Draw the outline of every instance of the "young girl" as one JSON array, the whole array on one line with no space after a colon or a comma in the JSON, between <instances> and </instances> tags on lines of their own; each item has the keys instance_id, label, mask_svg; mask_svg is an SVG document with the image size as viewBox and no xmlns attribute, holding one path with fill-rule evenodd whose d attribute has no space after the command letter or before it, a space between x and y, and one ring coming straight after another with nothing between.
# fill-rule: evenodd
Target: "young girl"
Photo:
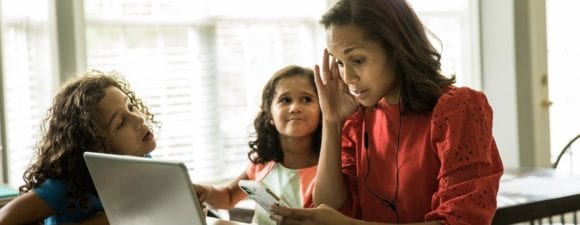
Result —
<instances>
[{"instance_id":1,"label":"young girl","mask_svg":"<svg viewBox=\"0 0 580 225\"><path fill-rule=\"evenodd\" d=\"M107 220L82 156L84 152L100 152L126 155L143 156L151 152L157 146L149 125L156 124L154 117L130 89L127 83L115 74L107 74L97 71L91 71L68 82L55 97L42 127L43 135L36 148L36 159L24 173L25 184L20 187L20 195L0 210L0 224L28 224L42 222L46 225L66 223L85 224L108 224Z\"/></svg>"},{"instance_id":2,"label":"young girl","mask_svg":"<svg viewBox=\"0 0 580 225\"><path fill-rule=\"evenodd\" d=\"M324 120L323 141L314 197L316 204L321 206L315 209L296 209L273 206L273 217L282 224L374 224L490 224L495 211L498 186L503 167L492 133L492 110L483 93L466 87L454 87L454 77L448 78L441 74L440 54L434 49L426 35L425 28L406 0L339 0L322 18L321 22L327 30L327 50L323 52L322 74L317 72L316 81Z\"/></svg>"},{"instance_id":3,"label":"young girl","mask_svg":"<svg viewBox=\"0 0 580 225\"><path fill-rule=\"evenodd\" d=\"M201 202L205 200L212 206L216 208L230 208L247 196L238 186L239 180L258 180L267 184L278 196L282 196L292 207L312 207L312 198L313 184L317 166L321 135L320 110L312 70L296 66L288 66L276 72L268 82L263 89L261 109L254 121L256 139L249 142L250 150L248 156L251 162L246 171L224 187L216 187L195 185ZM268 213L260 207L256 207L254 218L254 223L261 224L275 224L269 217Z\"/></svg>"}]
</instances>

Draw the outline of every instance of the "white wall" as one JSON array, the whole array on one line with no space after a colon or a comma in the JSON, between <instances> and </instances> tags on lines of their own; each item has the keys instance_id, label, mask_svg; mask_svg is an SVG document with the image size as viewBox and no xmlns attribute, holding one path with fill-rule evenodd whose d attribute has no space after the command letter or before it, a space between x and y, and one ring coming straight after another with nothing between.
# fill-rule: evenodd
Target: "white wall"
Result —
<instances>
[{"instance_id":1,"label":"white wall","mask_svg":"<svg viewBox=\"0 0 580 225\"><path fill-rule=\"evenodd\" d=\"M494 110L494 122L493 132L505 167L516 167L520 165L518 149L519 150L517 118L517 107L515 55L514 18L513 13L515 8L512 0L482 0L480 3L480 10L482 77L482 86Z\"/></svg>"},{"instance_id":2,"label":"white wall","mask_svg":"<svg viewBox=\"0 0 580 225\"><path fill-rule=\"evenodd\" d=\"M486 93L494 110L494 134L505 168L528 166L541 166L546 167L550 165L549 148L549 129L546 128L548 123L547 108L542 106L542 102L547 96L547 88L543 86L541 81L546 72L547 65L546 54L545 27L545 0L480 0L481 31L482 75L483 89Z\"/></svg>"}]
</instances>

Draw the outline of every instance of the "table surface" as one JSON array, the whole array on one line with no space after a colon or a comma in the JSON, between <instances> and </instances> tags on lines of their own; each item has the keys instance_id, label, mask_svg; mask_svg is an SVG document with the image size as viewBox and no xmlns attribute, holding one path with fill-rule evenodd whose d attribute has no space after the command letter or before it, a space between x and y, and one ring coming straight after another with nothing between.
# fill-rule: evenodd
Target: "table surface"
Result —
<instances>
[{"instance_id":1,"label":"table surface","mask_svg":"<svg viewBox=\"0 0 580 225\"><path fill-rule=\"evenodd\" d=\"M530 203L580 194L580 175L559 172L553 169L541 168L521 168L517 169L510 169L506 170L500 181L500 186L498 194L498 208L503 208L521 205L526 203Z\"/></svg>"},{"instance_id":2,"label":"table surface","mask_svg":"<svg viewBox=\"0 0 580 225\"><path fill-rule=\"evenodd\" d=\"M500 181L500 184L497 201L498 205L493 224L508 224L527 221L537 218L559 214L580 209L580 175L562 172L548 168L519 168L517 169L506 169Z\"/></svg>"}]
</instances>

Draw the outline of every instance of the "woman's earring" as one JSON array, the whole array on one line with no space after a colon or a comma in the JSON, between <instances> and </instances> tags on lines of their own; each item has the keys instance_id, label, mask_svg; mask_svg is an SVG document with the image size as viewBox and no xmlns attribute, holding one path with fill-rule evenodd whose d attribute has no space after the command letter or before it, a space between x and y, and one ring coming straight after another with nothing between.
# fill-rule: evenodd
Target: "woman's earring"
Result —
<instances>
[{"instance_id":1,"label":"woman's earring","mask_svg":"<svg viewBox=\"0 0 580 225\"><path fill-rule=\"evenodd\" d=\"M274 121L271 119L270 118L269 123L272 125L274 125Z\"/></svg>"}]
</instances>

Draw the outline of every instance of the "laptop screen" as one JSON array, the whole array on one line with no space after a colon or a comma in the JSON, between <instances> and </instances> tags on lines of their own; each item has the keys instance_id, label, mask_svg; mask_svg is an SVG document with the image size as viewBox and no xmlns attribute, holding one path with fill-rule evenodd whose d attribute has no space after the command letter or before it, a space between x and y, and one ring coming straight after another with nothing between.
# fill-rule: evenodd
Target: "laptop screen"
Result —
<instances>
[{"instance_id":1,"label":"laptop screen","mask_svg":"<svg viewBox=\"0 0 580 225\"><path fill-rule=\"evenodd\" d=\"M115 225L155 225L162 224L185 225L205 225L206 221L194 190L185 165L181 162L162 160L158 160L142 157L126 156L100 153L84 152L84 158L110 224Z\"/></svg>"}]
</instances>

